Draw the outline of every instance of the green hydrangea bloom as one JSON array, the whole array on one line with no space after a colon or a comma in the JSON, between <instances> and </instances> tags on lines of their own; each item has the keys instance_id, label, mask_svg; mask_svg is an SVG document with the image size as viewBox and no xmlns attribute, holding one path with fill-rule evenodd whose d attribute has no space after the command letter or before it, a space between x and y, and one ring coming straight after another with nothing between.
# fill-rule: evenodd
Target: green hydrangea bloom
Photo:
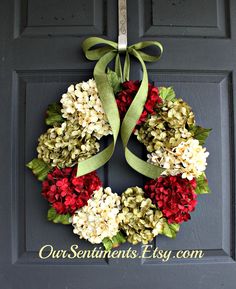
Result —
<instances>
[{"instance_id":1,"label":"green hydrangea bloom","mask_svg":"<svg viewBox=\"0 0 236 289\"><path fill-rule=\"evenodd\" d=\"M82 138L82 128L80 124L75 121L64 121L61 126L57 127L49 128L46 133L42 134L39 138L39 143L37 149L38 154L38 158L43 160L44 162L48 163L52 166L57 166L61 168L70 167L81 161L86 159L97 153L99 150L99 144L96 140L96 138L87 133Z\"/></svg>"},{"instance_id":2,"label":"green hydrangea bloom","mask_svg":"<svg viewBox=\"0 0 236 289\"><path fill-rule=\"evenodd\" d=\"M165 101L158 111L156 115L151 116L139 129L135 131L137 138L140 142L144 144L149 152L153 152L161 147L172 148L177 146L183 141L185 141L192 137L192 133L188 131L188 127L192 126L195 122L193 113L190 106L185 102L181 99L173 101Z\"/></svg>"},{"instance_id":3,"label":"green hydrangea bloom","mask_svg":"<svg viewBox=\"0 0 236 289\"><path fill-rule=\"evenodd\" d=\"M185 102L181 99L178 99L173 102L172 101L168 101L164 102L164 104L161 108L159 114L162 118L164 120L167 122L169 127L172 128L177 128L186 127L186 125L190 126L194 124L195 120L194 115L190 106Z\"/></svg>"},{"instance_id":4,"label":"green hydrangea bloom","mask_svg":"<svg viewBox=\"0 0 236 289\"><path fill-rule=\"evenodd\" d=\"M150 198L145 198L144 192L141 188L137 187L128 188L121 196L121 203L122 209L119 215L120 223L120 228L124 231L127 236L127 240L132 244L136 244L140 242L146 244L150 241L157 235L162 232L163 228L163 221L162 214L152 202Z\"/></svg>"}]
</instances>

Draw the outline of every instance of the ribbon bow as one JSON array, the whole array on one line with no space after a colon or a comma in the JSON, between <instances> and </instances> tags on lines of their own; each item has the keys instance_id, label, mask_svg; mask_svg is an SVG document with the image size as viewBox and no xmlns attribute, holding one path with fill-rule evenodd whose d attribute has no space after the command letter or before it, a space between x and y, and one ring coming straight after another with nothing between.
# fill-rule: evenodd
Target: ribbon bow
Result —
<instances>
[{"instance_id":1,"label":"ribbon bow","mask_svg":"<svg viewBox=\"0 0 236 289\"><path fill-rule=\"evenodd\" d=\"M141 159L128 149L128 144L129 140L143 110L148 94L148 75L145 62L155 62L162 56L163 48L159 42L153 41L146 41L137 43L128 47L126 53L123 74L122 71L120 57L120 53L117 43L97 37L90 37L85 40L82 45L83 50L87 59L92 60L97 60L94 70L94 77L103 107L112 131L113 139L112 143L102 151L90 158L79 163L78 167L77 176L81 176L99 168L109 161L114 151L115 146L118 136L120 130L121 132L121 138L123 143L126 160L131 167L140 173L150 178L155 179L160 175L163 169L147 162ZM115 57L115 71L121 79L128 80L130 71L130 55L134 56L140 63L143 71L143 77L139 89L130 106L123 120L120 129L120 118L113 90L109 83L106 71L108 65ZM150 55L142 51L142 49L151 46L159 47L160 55ZM103 45L102 47L92 48L97 45Z\"/></svg>"}]
</instances>

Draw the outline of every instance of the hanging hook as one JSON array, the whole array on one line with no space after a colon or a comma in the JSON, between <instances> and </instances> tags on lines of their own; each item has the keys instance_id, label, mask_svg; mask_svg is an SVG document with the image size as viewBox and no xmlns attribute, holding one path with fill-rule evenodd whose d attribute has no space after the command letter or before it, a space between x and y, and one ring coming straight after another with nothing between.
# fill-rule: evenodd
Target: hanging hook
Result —
<instances>
[{"instance_id":1,"label":"hanging hook","mask_svg":"<svg viewBox=\"0 0 236 289\"><path fill-rule=\"evenodd\" d=\"M127 47L127 5L126 0L118 0L118 24L119 28L118 43L118 50L122 52L122 51L126 51Z\"/></svg>"}]
</instances>

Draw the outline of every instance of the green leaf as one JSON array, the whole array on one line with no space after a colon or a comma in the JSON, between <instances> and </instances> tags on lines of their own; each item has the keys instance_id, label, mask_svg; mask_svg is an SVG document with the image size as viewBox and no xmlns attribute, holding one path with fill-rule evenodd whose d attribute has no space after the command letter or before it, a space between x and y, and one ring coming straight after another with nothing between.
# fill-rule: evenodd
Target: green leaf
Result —
<instances>
[{"instance_id":1,"label":"green leaf","mask_svg":"<svg viewBox=\"0 0 236 289\"><path fill-rule=\"evenodd\" d=\"M210 193L210 189L208 183L208 181L204 173L203 174L199 176L196 180L197 182L197 186L195 192L198 194L205 194Z\"/></svg>"},{"instance_id":2,"label":"green leaf","mask_svg":"<svg viewBox=\"0 0 236 289\"><path fill-rule=\"evenodd\" d=\"M126 238L124 236L121 232L119 232L112 238L113 248L116 247L117 247L121 244L126 242Z\"/></svg>"},{"instance_id":3,"label":"green leaf","mask_svg":"<svg viewBox=\"0 0 236 289\"><path fill-rule=\"evenodd\" d=\"M35 158L26 165L28 168L32 170L33 174L37 177L39 181L43 181L47 176L48 172L52 169L51 168L47 163L46 164L43 160Z\"/></svg>"},{"instance_id":4,"label":"green leaf","mask_svg":"<svg viewBox=\"0 0 236 289\"><path fill-rule=\"evenodd\" d=\"M198 140L200 145L203 145L204 144L212 129L209 129L198 126L192 126L191 128L190 126L190 131L192 134L194 138Z\"/></svg>"},{"instance_id":5,"label":"green leaf","mask_svg":"<svg viewBox=\"0 0 236 289\"><path fill-rule=\"evenodd\" d=\"M112 248L116 248L117 247L121 244L126 242L126 238L124 236L121 232L118 232L115 236L110 239L111 238L104 238L102 242L106 251L110 251Z\"/></svg>"},{"instance_id":6,"label":"green leaf","mask_svg":"<svg viewBox=\"0 0 236 289\"><path fill-rule=\"evenodd\" d=\"M164 100L169 101L173 101L175 100L175 96L176 96L174 91L172 87L160 87L159 90L160 97Z\"/></svg>"},{"instance_id":7,"label":"green leaf","mask_svg":"<svg viewBox=\"0 0 236 289\"><path fill-rule=\"evenodd\" d=\"M61 105L57 103L53 103L49 105L46 113L47 115L46 119L45 120L46 124L50 126L56 125L64 122L65 121L63 117L62 116L61 109Z\"/></svg>"},{"instance_id":8,"label":"green leaf","mask_svg":"<svg viewBox=\"0 0 236 289\"><path fill-rule=\"evenodd\" d=\"M108 68L107 73L108 80L110 84L113 89L115 95L118 91L122 90L121 89L121 80L117 74L115 74L117 73Z\"/></svg>"},{"instance_id":9,"label":"green leaf","mask_svg":"<svg viewBox=\"0 0 236 289\"><path fill-rule=\"evenodd\" d=\"M170 238L176 238L176 235L178 231L179 233L180 226L179 224L173 223L174 224L169 224L165 218L165 220L163 225L163 229L162 234Z\"/></svg>"},{"instance_id":10,"label":"green leaf","mask_svg":"<svg viewBox=\"0 0 236 289\"><path fill-rule=\"evenodd\" d=\"M106 251L110 251L113 247L111 239L110 240L107 236L106 238L104 238L102 242L104 247Z\"/></svg>"},{"instance_id":11,"label":"green leaf","mask_svg":"<svg viewBox=\"0 0 236 289\"><path fill-rule=\"evenodd\" d=\"M54 208L52 206L48 211L47 216L48 220L53 222L56 223L60 223L65 225L70 224L69 220L71 216L68 212L68 214L58 214Z\"/></svg>"}]
</instances>

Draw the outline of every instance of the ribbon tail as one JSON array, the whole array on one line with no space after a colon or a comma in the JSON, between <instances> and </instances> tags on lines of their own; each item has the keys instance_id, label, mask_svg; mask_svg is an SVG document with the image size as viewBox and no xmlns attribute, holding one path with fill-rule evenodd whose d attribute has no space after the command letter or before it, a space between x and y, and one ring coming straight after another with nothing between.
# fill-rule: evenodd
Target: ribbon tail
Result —
<instances>
[{"instance_id":1,"label":"ribbon tail","mask_svg":"<svg viewBox=\"0 0 236 289\"><path fill-rule=\"evenodd\" d=\"M128 81L130 77L130 57L128 51L126 53L124 65L123 76L124 74L124 81Z\"/></svg>"},{"instance_id":2,"label":"ribbon tail","mask_svg":"<svg viewBox=\"0 0 236 289\"><path fill-rule=\"evenodd\" d=\"M106 73L106 69L108 64L113 60L116 55L115 51L110 51L110 52L101 57L97 63L94 69L94 76L101 101L107 118L112 130L113 141L108 147L96 155L88 159L78 163L77 177L81 176L95 170L102 166L107 162L108 162L112 155L114 151L116 141L119 133L120 123L120 119L118 110L113 90L109 83Z\"/></svg>"},{"instance_id":3,"label":"ribbon tail","mask_svg":"<svg viewBox=\"0 0 236 289\"><path fill-rule=\"evenodd\" d=\"M121 126L121 136L125 152L126 161L133 169L146 176L152 179L157 179L164 170L161 168L152 164L146 162L139 158L128 149L128 143L131 136L138 120L142 112L147 98L148 90L148 76L146 67L144 62L142 58L139 53L135 49L131 49L130 53L139 60L141 64L143 72L143 78L140 85L139 89L128 110L125 116Z\"/></svg>"},{"instance_id":4,"label":"ribbon tail","mask_svg":"<svg viewBox=\"0 0 236 289\"><path fill-rule=\"evenodd\" d=\"M115 59L115 71L120 80L123 82L123 78L122 69L119 53L118 52Z\"/></svg>"},{"instance_id":5,"label":"ribbon tail","mask_svg":"<svg viewBox=\"0 0 236 289\"><path fill-rule=\"evenodd\" d=\"M158 178L164 170L164 169L161 168L145 161L141 159L138 157L126 147L125 150L125 156L126 160L129 165L130 166L139 173L149 178L154 179Z\"/></svg>"}]
</instances>

